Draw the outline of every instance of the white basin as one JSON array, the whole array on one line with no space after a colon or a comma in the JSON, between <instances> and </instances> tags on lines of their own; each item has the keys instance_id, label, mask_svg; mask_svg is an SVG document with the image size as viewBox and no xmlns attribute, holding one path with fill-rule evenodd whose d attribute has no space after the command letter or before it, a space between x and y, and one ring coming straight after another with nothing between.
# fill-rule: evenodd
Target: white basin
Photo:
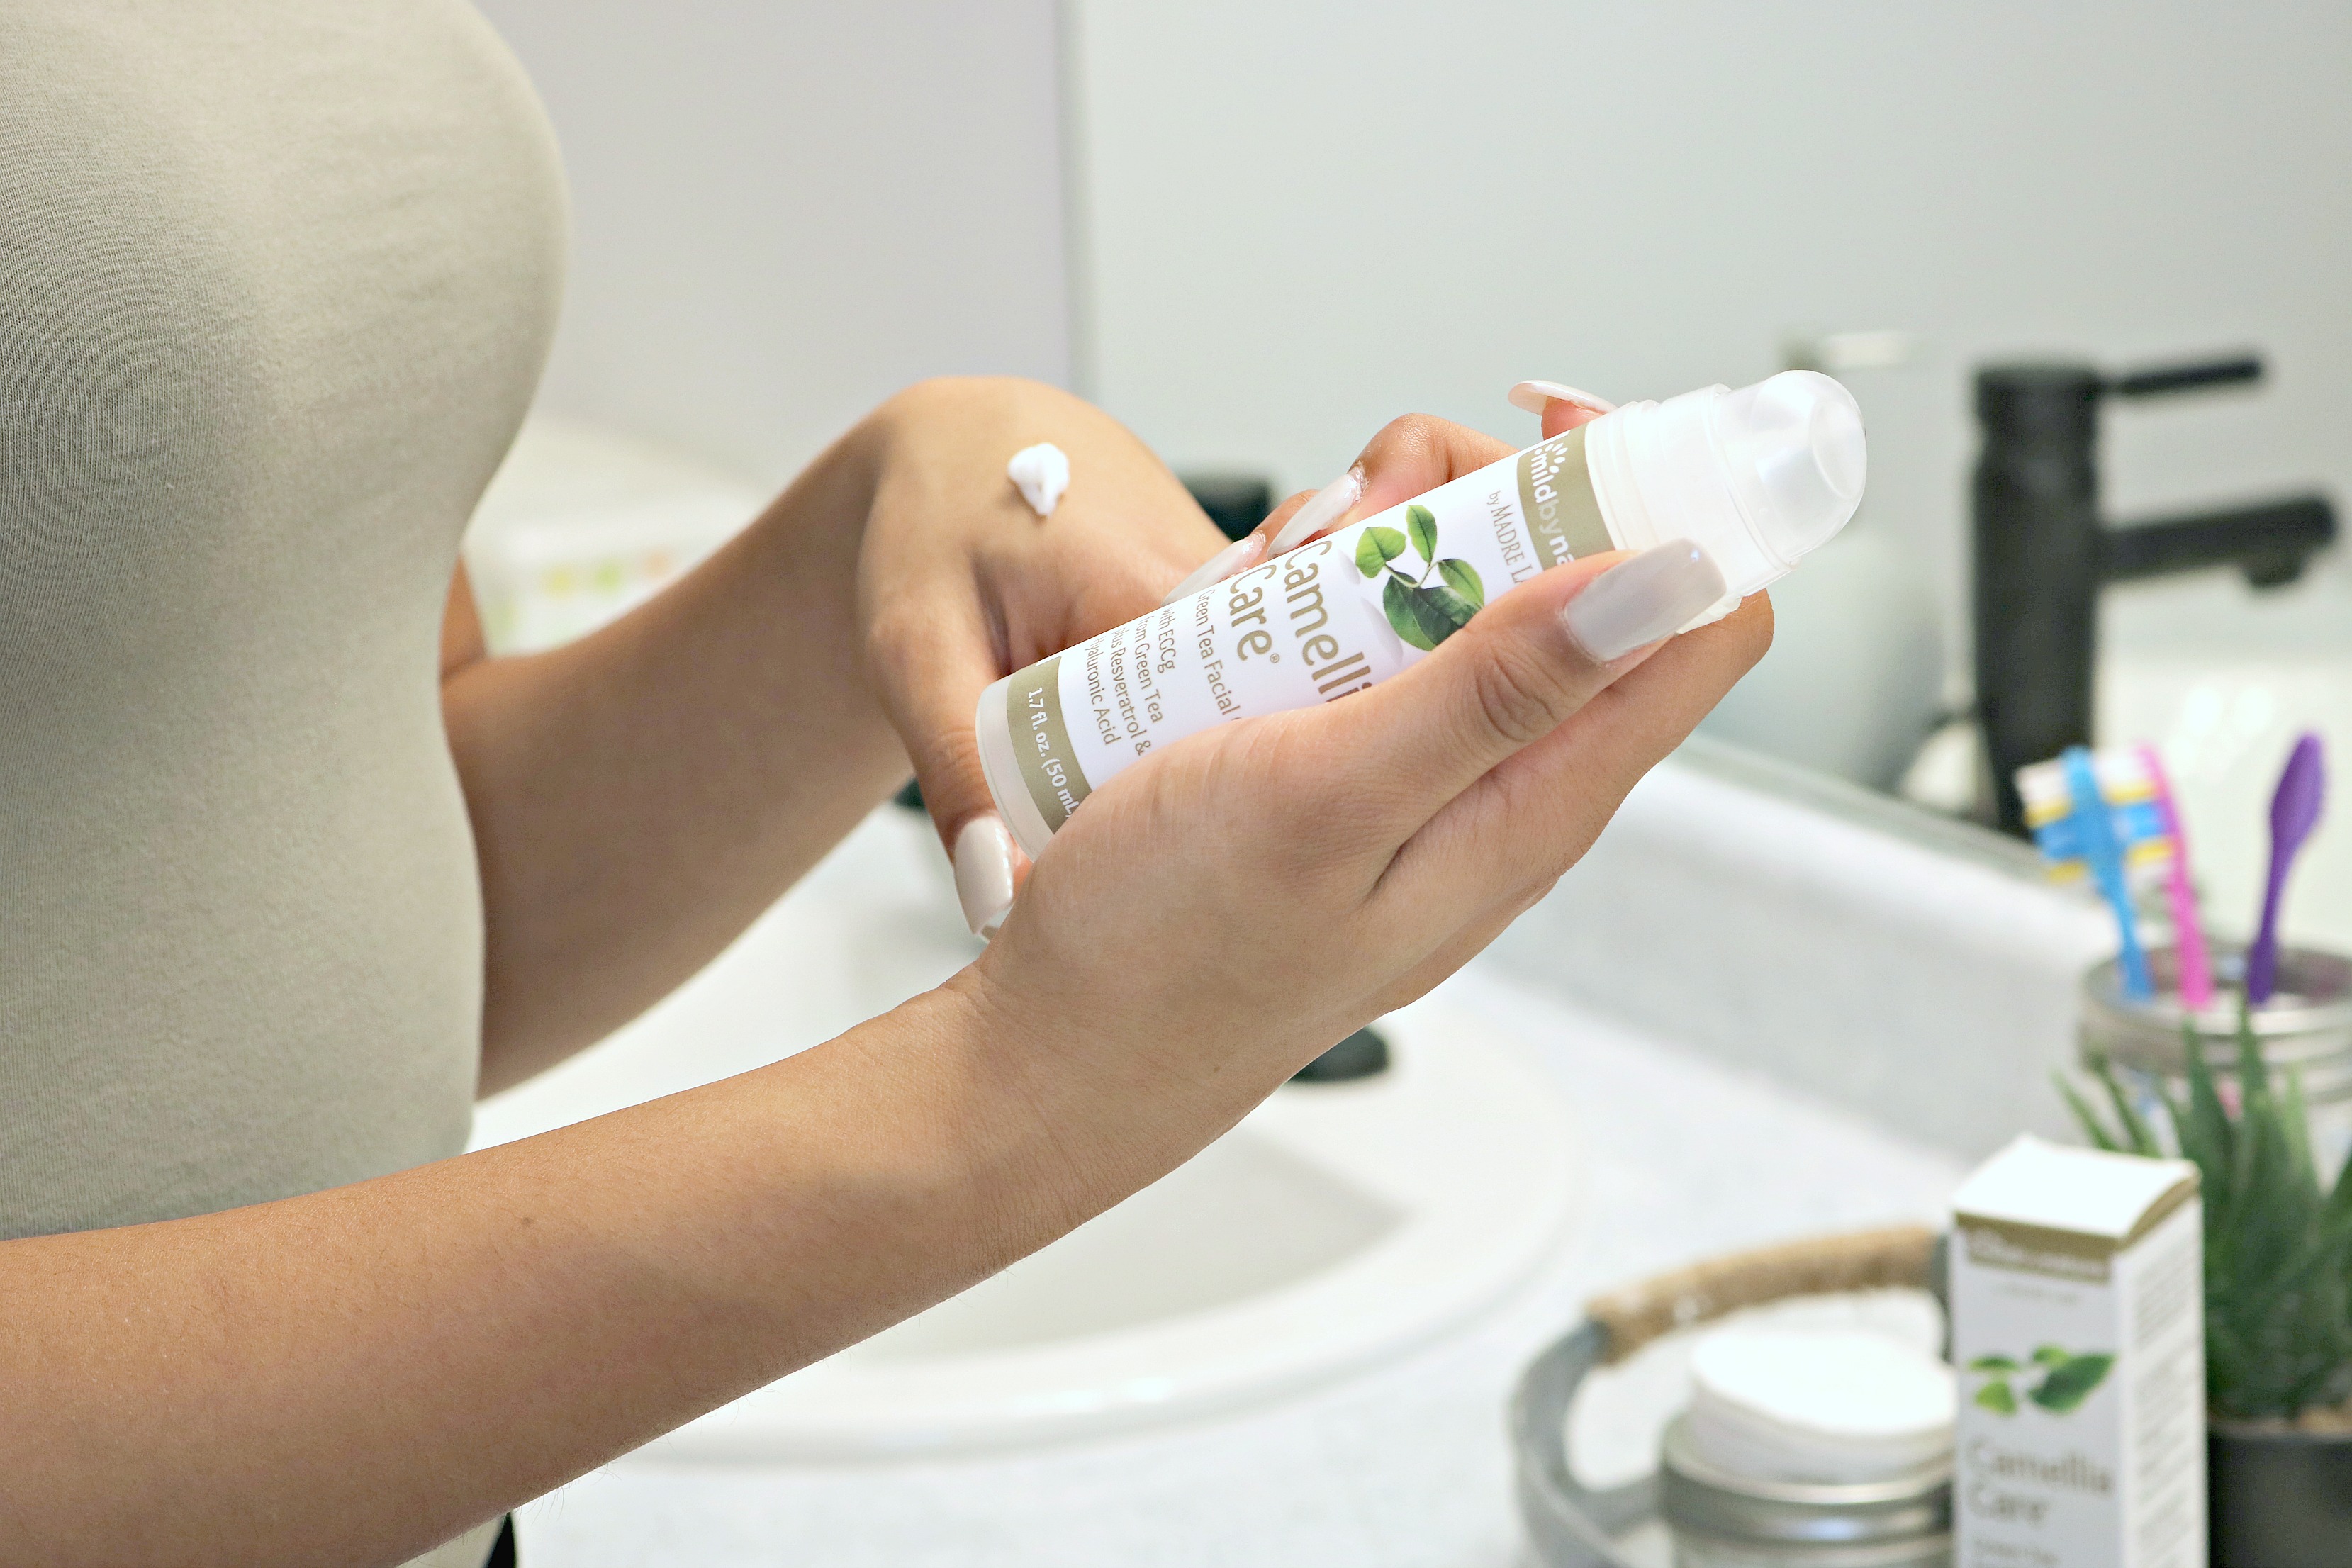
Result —
<instances>
[{"instance_id":1,"label":"white basin","mask_svg":"<svg viewBox=\"0 0 2352 1568\"><path fill-rule=\"evenodd\" d=\"M1519 1047L1423 1003L1383 1023L1396 1059L1389 1073L1356 1083L1288 1086L1187 1166L995 1278L846 1352L697 1421L643 1452L646 1459L842 1458L991 1447L1059 1439L1264 1399L1391 1356L1497 1301L1559 1247L1578 1188L1574 1134L1565 1105ZM922 820L885 807L716 963L651 1014L572 1062L481 1106L476 1146L526 1135L761 1065L837 1034L950 974L978 951L956 916L935 840Z\"/></svg>"}]
</instances>

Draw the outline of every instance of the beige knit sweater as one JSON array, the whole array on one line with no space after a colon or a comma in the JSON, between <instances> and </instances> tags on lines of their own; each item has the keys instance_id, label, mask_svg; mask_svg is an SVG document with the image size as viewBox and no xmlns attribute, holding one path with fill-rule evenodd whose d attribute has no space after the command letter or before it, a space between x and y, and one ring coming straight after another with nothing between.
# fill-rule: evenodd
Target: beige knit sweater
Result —
<instances>
[{"instance_id":1,"label":"beige knit sweater","mask_svg":"<svg viewBox=\"0 0 2352 1568\"><path fill-rule=\"evenodd\" d=\"M477 863L438 708L436 641L462 527L515 432L539 374L555 315L564 226L551 132L516 63L465 0L9 0L0 6L0 1237L177 1217L356 1181L459 1152L467 1139L479 1052L482 928ZM487 1532L425 1561L479 1563Z\"/></svg>"}]
</instances>

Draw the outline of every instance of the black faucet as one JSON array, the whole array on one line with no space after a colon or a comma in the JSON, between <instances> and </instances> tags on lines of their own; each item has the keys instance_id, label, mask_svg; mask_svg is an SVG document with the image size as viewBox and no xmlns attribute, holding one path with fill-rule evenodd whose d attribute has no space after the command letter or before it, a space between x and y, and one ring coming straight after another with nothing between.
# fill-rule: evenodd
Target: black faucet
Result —
<instances>
[{"instance_id":1,"label":"black faucet","mask_svg":"<svg viewBox=\"0 0 2352 1568\"><path fill-rule=\"evenodd\" d=\"M2099 407L2107 396L2134 398L2260 380L2260 358L2244 355L2107 376L2086 365L2061 362L1981 366L1976 377L1976 408L1984 438L1972 485L1976 702L1994 784L1998 825L2013 835L2025 832L2013 771L2091 740L2097 592L2106 583L2235 563L2257 587L2296 580L2311 556L2335 541L2337 527L2331 501L2316 494L2108 527L2098 517L2096 453Z\"/></svg>"}]
</instances>

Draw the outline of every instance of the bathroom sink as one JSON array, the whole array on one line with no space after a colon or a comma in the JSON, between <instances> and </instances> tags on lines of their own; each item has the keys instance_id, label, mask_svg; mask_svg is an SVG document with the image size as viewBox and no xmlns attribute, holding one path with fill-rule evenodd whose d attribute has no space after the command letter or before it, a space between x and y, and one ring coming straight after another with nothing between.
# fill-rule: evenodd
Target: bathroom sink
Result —
<instances>
[{"instance_id":1,"label":"bathroom sink","mask_svg":"<svg viewBox=\"0 0 2352 1568\"><path fill-rule=\"evenodd\" d=\"M1288 1085L1189 1164L1043 1250L940 1306L691 1424L641 1453L641 1460L845 1458L1011 1447L1141 1425L1273 1397L1384 1360L1496 1303L1560 1245L1579 1188L1575 1130L1559 1095L1517 1045L1425 1002L1386 1019L1392 1067L1355 1082ZM822 1041L947 977L980 950L962 929L935 838L922 818L886 806L707 971L635 1024L562 1067L481 1105L475 1145L504 1142L758 1066Z\"/></svg>"}]
</instances>

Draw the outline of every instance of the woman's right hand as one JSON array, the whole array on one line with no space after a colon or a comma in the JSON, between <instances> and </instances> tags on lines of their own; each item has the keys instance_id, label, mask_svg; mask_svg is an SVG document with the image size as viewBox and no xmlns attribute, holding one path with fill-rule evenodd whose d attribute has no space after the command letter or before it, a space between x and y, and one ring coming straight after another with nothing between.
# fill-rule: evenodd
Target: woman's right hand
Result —
<instances>
[{"instance_id":1,"label":"woman's right hand","mask_svg":"<svg viewBox=\"0 0 2352 1568\"><path fill-rule=\"evenodd\" d=\"M1721 622L1660 642L1722 593L1721 577L1694 546L1672 543L1637 555L1597 555L1545 573L1493 604L1433 653L1380 686L1336 703L1216 727L1129 769L1092 795L1043 854L999 938L961 981L1034 1058L1041 1115L1084 1115L1068 1094L1160 1101L1165 1115L1114 1117L1124 1141L1073 1140L1070 1199L1090 1213L1185 1158L1338 1038L1423 993L1476 952L1582 856L1634 782L1677 743L1769 644L1770 607L1760 594Z\"/></svg>"}]
</instances>

